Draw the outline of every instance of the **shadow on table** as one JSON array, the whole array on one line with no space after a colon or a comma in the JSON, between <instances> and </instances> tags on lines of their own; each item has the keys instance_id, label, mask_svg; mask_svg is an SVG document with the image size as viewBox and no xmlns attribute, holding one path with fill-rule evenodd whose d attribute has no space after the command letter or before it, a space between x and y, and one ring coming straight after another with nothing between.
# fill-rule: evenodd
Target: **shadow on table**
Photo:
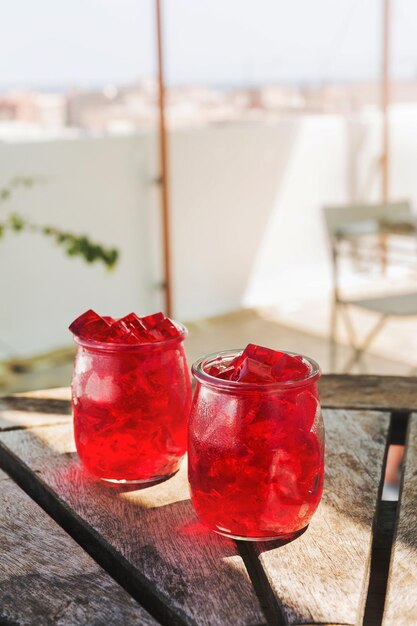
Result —
<instances>
[{"instance_id":1,"label":"shadow on table","mask_svg":"<svg viewBox=\"0 0 417 626\"><path fill-rule=\"evenodd\" d=\"M135 535L135 545L144 544L148 538L167 546L174 538L184 544L184 551L176 557L176 562L190 565L189 560L195 558L200 550L209 546L216 547L220 557L236 555L233 540L218 535L210 531L200 523L190 500L186 482L184 466L173 476L168 479L145 485L116 484L100 480L90 475L81 464L76 453L66 454L65 470L62 472L62 460L55 466L48 479L59 492L64 495L75 511L80 507L80 502L88 502L88 517L100 527L100 532L110 540L113 536L113 527L108 526L103 518L99 518L99 512L104 511L118 515L117 520L113 519L112 523L118 522L123 533ZM135 546L131 546L129 551L134 551ZM134 534L140 529L141 535ZM63 486L68 485L63 494ZM69 486L75 487L74 492Z\"/></svg>"},{"instance_id":2,"label":"shadow on table","mask_svg":"<svg viewBox=\"0 0 417 626\"><path fill-rule=\"evenodd\" d=\"M155 601L170 607L175 614L186 614L188 620L196 621L201 607L205 607L208 623L213 623L225 611L223 623L231 623L231 616L226 613L238 606L248 623L261 623L263 616L249 578L233 541L214 534L199 523L189 497L184 467L170 479L151 486L114 485L94 478L82 467L73 446L70 423L56 426L1 432L0 441L13 452L7 462L10 475L104 567L110 572L118 570L123 575L115 578L130 580L131 589L136 588L138 596L151 594ZM206 602L210 593L210 603Z\"/></svg>"},{"instance_id":3,"label":"shadow on table","mask_svg":"<svg viewBox=\"0 0 417 626\"><path fill-rule=\"evenodd\" d=\"M34 413L50 414L71 415L71 405L69 400L48 398L34 397L5 396L0 399L1 407L4 410L16 411Z\"/></svg>"},{"instance_id":4,"label":"shadow on table","mask_svg":"<svg viewBox=\"0 0 417 626\"><path fill-rule=\"evenodd\" d=\"M309 526L306 527L294 533L290 536L284 539L279 539L268 541L263 541L257 542L257 545L260 546L259 553L267 552L279 548L281 548L293 542L299 538L307 531Z\"/></svg>"}]
</instances>

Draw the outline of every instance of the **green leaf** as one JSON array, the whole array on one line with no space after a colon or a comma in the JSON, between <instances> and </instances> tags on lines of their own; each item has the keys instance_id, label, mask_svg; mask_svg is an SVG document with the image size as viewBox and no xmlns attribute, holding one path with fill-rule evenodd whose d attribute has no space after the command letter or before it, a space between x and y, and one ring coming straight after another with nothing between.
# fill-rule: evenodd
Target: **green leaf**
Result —
<instances>
[{"instance_id":1,"label":"green leaf","mask_svg":"<svg viewBox=\"0 0 417 626\"><path fill-rule=\"evenodd\" d=\"M93 243L87 235L76 235L72 233L61 231L55 228L48 226L43 226L42 229L43 234L53 237L58 245L62 246L68 256L73 257L77 256L80 257L89 264L96 262L102 262L110 269L116 265L119 255L117 248L107 248L99 244Z\"/></svg>"},{"instance_id":2,"label":"green leaf","mask_svg":"<svg viewBox=\"0 0 417 626\"><path fill-rule=\"evenodd\" d=\"M15 213L11 213L9 217L9 221L11 229L16 232L20 232L26 227L25 222L23 218L19 215Z\"/></svg>"},{"instance_id":3,"label":"green leaf","mask_svg":"<svg viewBox=\"0 0 417 626\"><path fill-rule=\"evenodd\" d=\"M79 256L87 263L102 262L107 268L112 269L116 264L119 258L119 251L115 248L108 248L92 241L85 235L78 235L65 231L61 231L53 226L45 225L40 225L27 221L24 217L17 213L10 213L4 223L0 223L0 239L4 234L7 229L15 233L24 231L31 232L36 232L48 237L52 237L58 245L62 247L66 254L71 257ZM16 188L30 188L40 180L29 176L15 176L4 188L0 189L0 203L9 200Z\"/></svg>"}]
</instances>

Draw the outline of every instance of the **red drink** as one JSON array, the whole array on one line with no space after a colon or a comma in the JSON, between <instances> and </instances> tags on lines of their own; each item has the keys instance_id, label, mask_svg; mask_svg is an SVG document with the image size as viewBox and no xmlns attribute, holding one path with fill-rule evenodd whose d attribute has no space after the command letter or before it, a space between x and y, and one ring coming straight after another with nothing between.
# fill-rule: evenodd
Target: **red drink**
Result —
<instances>
[{"instance_id":1,"label":"red drink","mask_svg":"<svg viewBox=\"0 0 417 626\"><path fill-rule=\"evenodd\" d=\"M152 325L156 316L138 318L133 314L117 321L110 318L94 318L89 311L80 325L77 320L71 326L78 345L72 387L75 441L80 458L88 470L97 477L116 482L148 482L167 477L176 472L186 449L186 428L191 398L190 378L183 346L186 330L183 326L170 322L161 313L152 329L142 328L136 320L147 320ZM85 334L95 338L86 339Z\"/></svg>"},{"instance_id":2,"label":"red drink","mask_svg":"<svg viewBox=\"0 0 417 626\"><path fill-rule=\"evenodd\" d=\"M317 386L317 380L320 374L318 365L310 359L248 345L243 355L240 350L202 358L192 367L197 383L189 424L189 478L193 504L202 522L215 532L240 539L269 539L290 537L307 526L320 501L323 485L323 471L324 435Z\"/></svg>"}]
</instances>

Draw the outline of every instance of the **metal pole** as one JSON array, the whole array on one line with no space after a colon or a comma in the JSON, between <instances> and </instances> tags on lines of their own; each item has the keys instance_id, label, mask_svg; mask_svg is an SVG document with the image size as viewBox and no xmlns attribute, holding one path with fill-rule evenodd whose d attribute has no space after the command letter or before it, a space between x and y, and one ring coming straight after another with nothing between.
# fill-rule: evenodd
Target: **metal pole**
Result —
<instances>
[{"instance_id":1,"label":"metal pole","mask_svg":"<svg viewBox=\"0 0 417 626\"><path fill-rule=\"evenodd\" d=\"M391 0L383 0L383 31L382 54L381 98L382 124L382 138L381 175L381 193L383 202L387 202L389 198L389 186L390 143L389 128L390 81L390 29L391 7Z\"/></svg>"},{"instance_id":2,"label":"metal pole","mask_svg":"<svg viewBox=\"0 0 417 626\"><path fill-rule=\"evenodd\" d=\"M162 223L163 259L165 303L165 312L167 316L172 317L172 289L171 266L170 225L169 182L168 151L168 141L165 116L165 89L163 56L162 33L161 0L155 0L156 6L157 44L158 72L159 102L159 122L158 126L159 134L160 192L161 203Z\"/></svg>"}]
</instances>

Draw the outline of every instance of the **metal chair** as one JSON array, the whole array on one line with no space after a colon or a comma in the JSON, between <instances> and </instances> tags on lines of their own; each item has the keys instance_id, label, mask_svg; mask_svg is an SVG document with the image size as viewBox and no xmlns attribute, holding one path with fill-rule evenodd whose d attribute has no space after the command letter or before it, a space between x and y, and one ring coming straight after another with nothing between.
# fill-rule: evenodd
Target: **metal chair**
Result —
<instances>
[{"instance_id":1,"label":"metal chair","mask_svg":"<svg viewBox=\"0 0 417 626\"><path fill-rule=\"evenodd\" d=\"M338 320L339 316L343 317L350 346L354 351L345 366L344 371L349 372L359 361L389 319L395 317L417 316L417 223L408 201L394 203L325 207L323 211L330 241L334 284L331 323L331 368L335 368ZM378 314L378 319L363 339L359 341L352 321L350 307L357 307Z\"/></svg>"}]
</instances>

